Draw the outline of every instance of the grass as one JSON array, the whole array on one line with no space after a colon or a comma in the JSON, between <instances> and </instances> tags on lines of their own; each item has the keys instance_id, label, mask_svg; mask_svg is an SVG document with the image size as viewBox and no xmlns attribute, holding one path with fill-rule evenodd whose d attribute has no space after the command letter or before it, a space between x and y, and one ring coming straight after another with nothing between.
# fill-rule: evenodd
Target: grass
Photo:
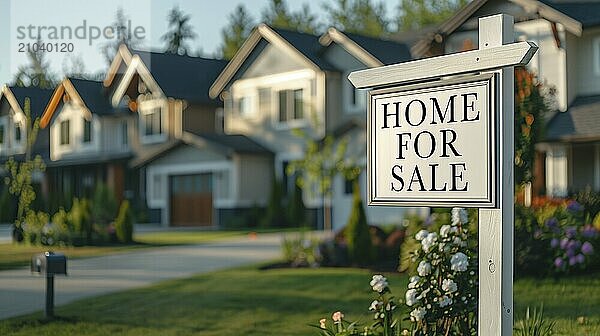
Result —
<instances>
[{"instance_id":1,"label":"grass","mask_svg":"<svg viewBox=\"0 0 600 336\"><path fill-rule=\"evenodd\" d=\"M40 253L49 250L63 253L70 259L75 258L90 257L106 255L124 252L144 248L178 245L199 244L222 240L247 235L250 231L215 231L187 230L185 231L172 231L152 232L136 234L135 239L136 243L125 245L92 246L74 247L71 246L61 247L33 246L24 244L16 244L10 243L4 244L0 244L0 270L11 269L24 266L29 265L33 254Z\"/></svg>"},{"instance_id":2,"label":"grass","mask_svg":"<svg viewBox=\"0 0 600 336\"><path fill-rule=\"evenodd\" d=\"M349 319L370 323L371 316L366 310L373 298L368 284L371 275L371 271L356 269L277 269L261 271L251 267L216 272L187 279L170 281L150 287L83 300L57 308L58 319L51 321L43 320L41 313L0 321L0 335L141 335L146 336L167 335L317 335L316 330L308 326L309 322L315 325L321 317L330 317L335 310L342 310ZM544 303L544 315L557 321L556 335L600 335L600 277L596 274L591 276L561 280L520 280L515 283L515 305L518 316L523 316L527 306L537 306ZM392 291L401 297L407 283L405 275L388 274ZM576 322L583 315L583 323Z\"/></svg>"}]
</instances>

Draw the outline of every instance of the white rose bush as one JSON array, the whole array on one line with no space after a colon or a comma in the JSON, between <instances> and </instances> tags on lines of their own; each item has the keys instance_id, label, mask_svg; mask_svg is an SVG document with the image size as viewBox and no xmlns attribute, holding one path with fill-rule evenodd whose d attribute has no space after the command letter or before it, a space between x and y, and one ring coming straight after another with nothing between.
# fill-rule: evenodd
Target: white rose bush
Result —
<instances>
[{"instance_id":1,"label":"white rose bush","mask_svg":"<svg viewBox=\"0 0 600 336\"><path fill-rule=\"evenodd\" d=\"M468 335L476 333L477 284L477 263L476 252L467 245L467 231L468 216L465 209L453 208L451 224L443 225L438 232L419 231L414 237L420 244L419 248L412 253L412 261L416 268L416 274L410 277L408 287L405 296L405 303L410 310L409 317L411 324L411 329L406 335Z\"/></svg>"}]
</instances>

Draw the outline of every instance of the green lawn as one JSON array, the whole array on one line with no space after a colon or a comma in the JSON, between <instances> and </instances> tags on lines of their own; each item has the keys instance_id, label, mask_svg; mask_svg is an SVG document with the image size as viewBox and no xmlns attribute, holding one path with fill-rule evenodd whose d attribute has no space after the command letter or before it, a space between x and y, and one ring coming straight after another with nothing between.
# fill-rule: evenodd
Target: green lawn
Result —
<instances>
[{"instance_id":1,"label":"green lawn","mask_svg":"<svg viewBox=\"0 0 600 336\"><path fill-rule=\"evenodd\" d=\"M69 258L77 258L97 256L119 253L144 248L149 248L173 245L198 244L221 240L234 237L241 237L248 234L248 231L170 231L135 234L135 244L123 245L95 246L73 247L55 247L33 246L22 244L16 244L10 243L4 244L0 244L0 270L9 269L29 265L32 255L38 253L49 250L64 253Z\"/></svg>"},{"instance_id":2,"label":"green lawn","mask_svg":"<svg viewBox=\"0 0 600 336\"><path fill-rule=\"evenodd\" d=\"M0 335L186 335L318 335L307 323L317 323L320 318L329 317L333 311L342 310L348 319L358 319L369 324L371 316L366 311L373 298L368 283L372 274L368 270L346 269L278 269L263 271L252 268L239 268L216 272L182 280L170 281L151 287L79 301L56 309L60 319L50 322L44 321L39 313L0 322ZM596 275L583 278L575 278L556 282L552 280L522 280L515 283L515 299L517 313L521 315L527 305L537 306L543 302L546 314L558 321L558 335L600 335L600 276ZM398 274L388 274L394 294L402 296L406 285L406 277ZM587 320L583 326L577 322L579 316L584 316Z\"/></svg>"}]
</instances>

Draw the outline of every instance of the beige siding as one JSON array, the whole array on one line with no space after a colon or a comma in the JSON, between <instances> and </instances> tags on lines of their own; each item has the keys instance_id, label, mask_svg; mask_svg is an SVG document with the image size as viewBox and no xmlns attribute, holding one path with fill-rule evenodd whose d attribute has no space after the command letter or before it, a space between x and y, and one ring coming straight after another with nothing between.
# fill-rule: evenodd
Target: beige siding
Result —
<instances>
[{"instance_id":1,"label":"beige siding","mask_svg":"<svg viewBox=\"0 0 600 336\"><path fill-rule=\"evenodd\" d=\"M306 69L306 64L299 60L297 56L291 54L287 51L282 50L270 44L268 44L244 74L241 78L249 78L260 77L273 74L277 74L292 71Z\"/></svg>"},{"instance_id":2,"label":"beige siding","mask_svg":"<svg viewBox=\"0 0 600 336\"><path fill-rule=\"evenodd\" d=\"M234 161L238 167L239 181L238 197L241 202L250 205L254 203L258 205L266 205L270 193L273 173L273 163L271 157L243 154L241 155L236 155Z\"/></svg>"}]
</instances>

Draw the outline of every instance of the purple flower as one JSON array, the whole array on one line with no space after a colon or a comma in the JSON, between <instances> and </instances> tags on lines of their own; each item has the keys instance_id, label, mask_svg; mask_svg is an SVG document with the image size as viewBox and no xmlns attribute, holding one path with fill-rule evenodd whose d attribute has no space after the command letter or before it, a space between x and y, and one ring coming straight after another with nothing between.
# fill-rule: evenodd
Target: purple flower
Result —
<instances>
[{"instance_id":1,"label":"purple flower","mask_svg":"<svg viewBox=\"0 0 600 336\"><path fill-rule=\"evenodd\" d=\"M565 229L565 233L568 238L574 238L577 232L577 228L575 227L570 226Z\"/></svg>"},{"instance_id":2,"label":"purple flower","mask_svg":"<svg viewBox=\"0 0 600 336\"><path fill-rule=\"evenodd\" d=\"M554 262L555 267L559 269L562 269L564 265L564 260L562 258L558 257L557 257Z\"/></svg>"},{"instance_id":3,"label":"purple flower","mask_svg":"<svg viewBox=\"0 0 600 336\"><path fill-rule=\"evenodd\" d=\"M559 240L557 238L553 238L550 243L550 246L553 248L555 248L559 246Z\"/></svg>"},{"instance_id":4,"label":"purple flower","mask_svg":"<svg viewBox=\"0 0 600 336\"><path fill-rule=\"evenodd\" d=\"M577 263L582 264L584 263L585 259L584 255L580 254L578 254L575 258Z\"/></svg>"},{"instance_id":5,"label":"purple flower","mask_svg":"<svg viewBox=\"0 0 600 336\"><path fill-rule=\"evenodd\" d=\"M598 232L594 226L590 225L586 225L582 230L582 232L581 233L584 238L594 238L597 236Z\"/></svg>"},{"instance_id":6,"label":"purple flower","mask_svg":"<svg viewBox=\"0 0 600 336\"><path fill-rule=\"evenodd\" d=\"M575 256L571 256L569 259L569 266L573 266L577 264L577 258Z\"/></svg>"},{"instance_id":7,"label":"purple flower","mask_svg":"<svg viewBox=\"0 0 600 336\"><path fill-rule=\"evenodd\" d=\"M549 228L557 228L558 226L558 220L554 217L553 217L546 220L545 225Z\"/></svg>"},{"instance_id":8,"label":"purple flower","mask_svg":"<svg viewBox=\"0 0 600 336\"><path fill-rule=\"evenodd\" d=\"M576 253L576 252L575 248L571 247L568 247L566 253L567 257L574 257Z\"/></svg>"},{"instance_id":9,"label":"purple flower","mask_svg":"<svg viewBox=\"0 0 600 336\"><path fill-rule=\"evenodd\" d=\"M581 247L581 251L583 254L588 255L593 254L594 250L593 245L590 243L586 241L586 243L585 241Z\"/></svg>"},{"instance_id":10,"label":"purple flower","mask_svg":"<svg viewBox=\"0 0 600 336\"><path fill-rule=\"evenodd\" d=\"M573 200L571 202L570 200L567 206L567 210L571 212L579 212L583 210L583 206L577 202Z\"/></svg>"},{"instance_id":11,"label":"purple flower","mask_svg":"<svg viewBox=\"0 0 600 336\"><path fill-rule=\"evenodd\" d=\"M561 249L566 249L569 242L569 239L567 238L563 238L562 240L561 238L560 245Z\"/></svg>"}]
</instances>

